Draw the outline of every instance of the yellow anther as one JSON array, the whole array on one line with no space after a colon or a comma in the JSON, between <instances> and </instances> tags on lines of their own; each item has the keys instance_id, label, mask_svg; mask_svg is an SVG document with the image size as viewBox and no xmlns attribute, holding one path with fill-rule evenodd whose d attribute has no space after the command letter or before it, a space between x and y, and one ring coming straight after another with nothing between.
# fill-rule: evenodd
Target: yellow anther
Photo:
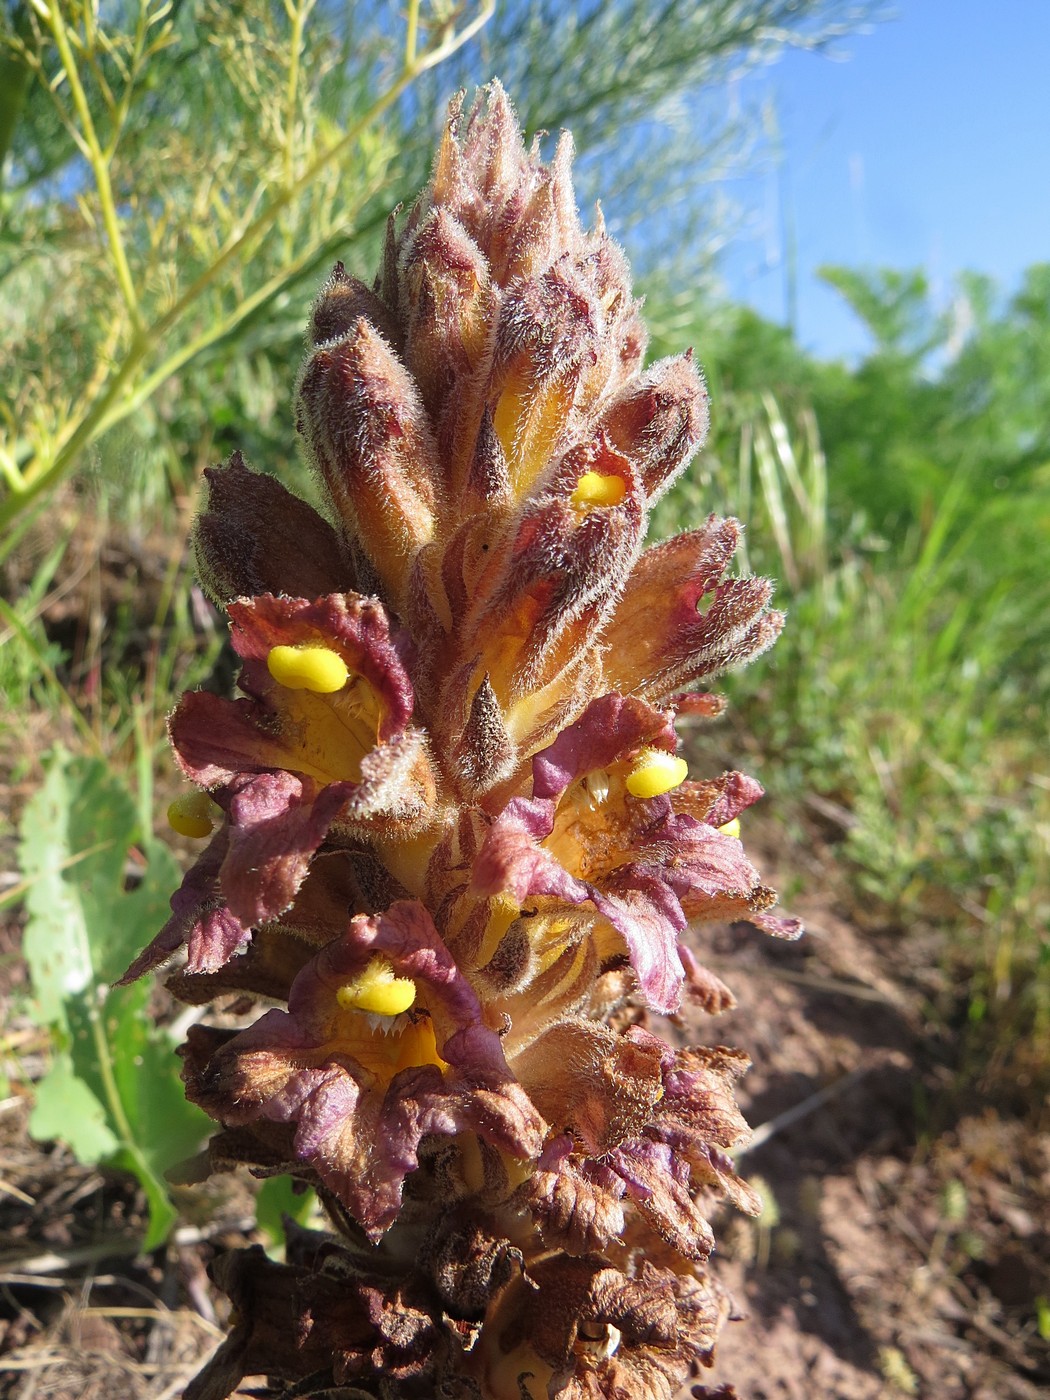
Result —
<instances>
[{"instance_id":1,"label":"yellow anther","mask_svg":"<svg viewBox=\"0 0 1050 1400\"><path fill-rule=\"evenodd\" d=\"M349 670L341 656L330 648L313 645L299 646L278 645L270 650L266 661L270 674L281 685L291 689L309 691L321 694L330 694L343 689L349 677Z\"/></svg>"},{"instance_id":2,"label":"yellow anther","mask_svg":"<svg viewBox=\"0 0 1050 1400\"><path fill-rule=\"evenodd\" d=\"M626 484L622 478L616 475L605 475L597 472L589 471L581 475L570 498L572 505L585 511L598 507L614 507L622 502L626 494Z\"/></svg>"},{"instance_id":3,"label":"yellow anther","mask_svg":"<svg viewBox=\"0 0 1050 1400\"><path fill-rule=\"evenodd\" d=\"M660 749L647 748L639 754L625 780L628 793L637 798L652 798L665 794L680 785L686 779L688 768L685 760Z\"/></svg>"},{"instance_id":4,"label":"yellow anther","mask_svg":"<svg viewBox=\"0 0 1050 1400\"><path fill-rule=\"evenodd\" d=\"M397 977L391 964L380 955L376 955L356 978L338 989L336 996L340 1007L392 1017L398 1016L409 1009L415 1001L416 987L412 979Z\"/></svg>"},{"instance_id":5,"label":"yellow anther","mask_svg":"<svg viewBox=\"0 0 1050 1400\"><path fill-rule=\"evenodd\" d=\"M500 1155L501 1163L507 1179L508 1186L512 1191L532 1177L537 1166L533 1161L526 1159L519 1159L501 1151Z\"/></svg>"},{"instance_id":6,"label":"yellow anther","mask_svg":"<svg viewBox=\"0 0 1050 1400\"><path fill-rule=\"evenodd\" d=\"M733 818L728 822L718 827L717 830L726 835L739 838L741 833L741 826L739 818Z\"/></svg>"},{"instance_id":7,"label":"yellow anther","mask_svg":"<svg viewBox=\"0 0 1050 1400\"><path fill-rule=\"evenodd\" d=\"M475 1193L481 1190L485 1184L485 1166L477 1136L470 1132L463 1132L456 1135L455 1141L459 1149L459 1165L464 1184L470 1192Z\"/></svg>"},{"instance_id":8,"label":"yellow anther","mask_svg":"<svg viewBox=\"0 0 1050 1400\"><path fill-rule=\"evenodd\" d=\"M170 827L179 835L198 839L208 836L221 816L221 811L206 791L194 790L178 797L168 806L166 815Z\"/></svg>"}]
</instances>

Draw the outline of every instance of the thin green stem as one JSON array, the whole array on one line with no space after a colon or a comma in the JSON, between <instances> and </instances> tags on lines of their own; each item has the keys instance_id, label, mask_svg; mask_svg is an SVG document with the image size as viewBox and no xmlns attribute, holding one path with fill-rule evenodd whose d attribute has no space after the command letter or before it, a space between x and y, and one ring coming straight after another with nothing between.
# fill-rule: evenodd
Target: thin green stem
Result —
<instances>
[{"instance_id":1,"label":"thin green stem","mask_svg":"<svg viewBox=\"0 0 1050 1400\"><path fill-rule=\"evenodd\" d=\"M2 175L4 163L20 121L32 80L33 70L19 50L12 52L0 52L0 175Z\"/></svg>"},{"instance_id":2,"label":"thin green stem","mask_svg":"<svg viewBox=\"0 0 1050 1400\"><path fill-rule=\"evenodd\" d=\"M415 64L418 42L419 0L409 0L406 22L405 61L406 70Z\"/></svg>"},{"instance_id":3,"label":"thin green stem","mask_svg":"<svg viewBox=\"0 0 1050 1400\"><path fill-rule=\"evenodd\" d=\"M382 115L386 113L421 74L444 61L478 32L494 14L495 0L487 0L471 23L418 56L341 136L314 158L292 181L273 194L250 224L228 242L221 252L156 322L145 328L138 327L122 363L44 469L24 473L25 489L0 503L0 531L41 494L64 477L82 450L101 434L132 412L161 382L254 311L278 284L287 280L289 268L244 302L235 315L178 349L124 399L124 390L140 367L166 339L182 317L236 260L246 260L282 213L329 166L340 159ZM119 257L126 268L107 169L99 154L97 175L104 211L110 209ZM55 0L51 0L50 12L54 20L54 33L62 32L63 62L70 71L71 86L77 69ZM96 152L99 146L78 77L76 107Z\"/></svg>"},{"instance_id":4,"label":"thin green stem","mask_svg":"<svg viewBox=\"0 0 1050 1400\"><path fill-rule=\"evenodd\" d=\"M22 495L26 490L26 482L12 455L5 450L0 449L0 471L5 479L11 492L17 497Z\"/></svg>"},{"instance_id":5,"label":"thin green stem","mask_svg":"<svg viewBox=\"0 0 1050 1400\"><path fill-rule=\"evenodd\" d=\"M302 3L293 4L286 0L285 8L291 24L288 73L286 92L284 135L284 186L291 186L294 176L294 161L295 129L303 37L306 20L313 6L312 0L306 0Z\"/></svg>"},{"instance_id":6,"label":"thin green stem","mask_svg":"<svg viewBox=\"0 0 1050 1400\"><path fill-rule=\"evenodd\" d=\"M65 475L81 451L95 439L128 380L136 370L145 352L143 341L135 341L123 363L76 427L66 439L49 464L41 470L28 470L23 473L25 487L20 496L9 496L0 506L0 532L6 529L11 520ZM117 414L112 421L118 421L123 415Z\"/></svg>"},{"instance_id":7,"label":"thin green stem","mask_svg":"<svg viewBox=\"0 0 1050 1400\"><path fill-rule=\"evenodd\" d=\"M101 1010L93 997L88 996L83 999L91 1024L97 1064L110 1111L123 1146L129 1151L145 1175L149 1175L149 1167L136 1144L131 1124L127 1116L113 1070L110 1047L106 1037Z\"/></svg>"},{"instance_id":8,"label":"thin green stem","mask_svg":"<svg viewBox=\"0 0 1050 1400\"><path fill-rule=\"evenodd\" d=\"M361 136L367 129L395 103L423 69L421 67L410 73L403 73L341 137L318 156L289 184L272 196L250 225L230 240L216 258L181 295L150 331L151 340L160 340L242 252L246 258L284 210L332 163L340 158Z\"/></svg>"},{"instance_id":9,"label":"thin green stem","mask_svg":"<svg viewBox=\"0 0 1050 1400\"><path fill-rule=\"evenodd\" d=\"M24 878L15 884L7 886L0 894L0 909L4 909L21 902L42 876L39 872L30 877ZM68 857L55 868L59 873L63 873L92 856L111 849L115 843L112 837L85 848Z\"/></svg>"},{"instance_id":10,"label":"thin green stem","mask_svg":"<svg viewBox=\"0 0 1050 1400\"><path fill-rule=\"evenodd\" d=\"M411 67L406 67L395 81L339 138L316 157L291 184L272 196L253 222L230 242L215 260L177 300L159 321L151 334L154 339L160 339L242 251L247 252L269 229L281 213L299 195L330 165L338 160L403 94L420 75L452 55L488 22L494 12L496 0L487 0L482 9L471 23L416 59Z\"/></svg>"},{"instance_id":11,"label":"thin green stem","mask_svg":"<svg viewBox=\"0 0 1050 1400\"><path fill-rule=\"evenodd\" d=\"M139 72L141 68L149 27L147 4L141 4L136 25L133 49L121 95L113 110L111 136L106 148L106 156L109 160L114 156L128 118Z\"/></svg>"},{"instance_id":12,"label":"thin green stem","mask_svg":"<svg viewBox=\"0 0 1050 1400\"><path fill-rule=\"evenodd\" d=\"M159 386L211 346L224 339L302 270L314 260L315 250L311 249L309 253L300 257L239 303L235 311L221 321L214 323L192 340L181 346L151 372L118 407L111 416L100 423L99 432L104 432L148 400Z\"/></svg>"},{"instance_id":13,"label":"thin green stem","mask_svg":"<svg viewBox=\"0 0 1050 1400\"><path fill-rule=\"evenodd\" d=\"M55 41L70 88L70 92L79 120L96 184L102 217L119 287L136 333L142 332L142 320L134 284L125 249L110 178L109 162L103 153L58 0L50 0L47 22Z\"/></svg>"},{"instance_id":14,"label":"thin green stem","mask_svg":"<svg viewBox=\"0 0 1050 1400\"><path fill-rule=\"evenodd\" d=\"M140 1182L147 1183L155 1175L138 1144L130 1121L127 1115L113 1069L112 1054L104 1026L102 1009L93 997L85 997L84 1001L91 1026L92 1039L95 1047L95 1059L108 1107L122 1147L133 1162L133 1169Z\"/></svg>"},{"instance_id":15,"label":"thin green stem","mask_svg":"<svg viewBox=\"0 0 1050 1400\"><path fill-rule=\"evenodd\" d=\"M143 837L148 838L153 828L153 806L154 794L153 773L154 753L148 735L145 710L143 703L135 703L133 713L135 740L136 802Z\"/></svg>"}]
</instances>

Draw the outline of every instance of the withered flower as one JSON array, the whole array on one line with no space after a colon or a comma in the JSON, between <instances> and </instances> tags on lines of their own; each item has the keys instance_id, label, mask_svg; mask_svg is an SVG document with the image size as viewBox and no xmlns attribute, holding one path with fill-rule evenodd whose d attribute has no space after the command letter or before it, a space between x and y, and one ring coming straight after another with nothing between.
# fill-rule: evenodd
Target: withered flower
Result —
<instances>
[{"instance_id":1,"label":"withered flower","mask_svg":"<svg viewBox=\"0 0 1050 1400\"><path fill-rule=\"evenodd\" d=\"M491 84L465 119L454 102L427 189L402 221L390 219L381 273L370 288L336 267L312 311L296 419L327 517L239 457L211 471L194 539L202 583L229 617L242 697L186 694L170 718L177 763L195 789L170 810L178 831L212 838L172 901L173 917L126 974L133 978L187 949L169 984L187 1003L253 997L257 1018L243 1030L195 1025L183 1050L187 1092L220 1126L188 1176L246 1165L261 1175L285 1172L318 1190L331 1230L292 1232L283 1266L250 1251L221 1261L216 1276L235 1304L231 1336L187 1392L188 1400L224 1400L246 1375L265 1374L278 1394L498 1400L668 1400L709 1361L730 1304L705 1265L714 1243L708 1216L718 1200L758 1208L729 1155L748 1134L732 1093L746 1058L726 1048L674 1049L645 1027L648 1011L675 1014L687 993L713 1014L732 999L690 946L699 923L744 919L777 936L797 935L743 851L737 818L762 792L740 772L690 780L674 728L677 713L716 714L720 702L698 686L768 647L782 626L766 580L726 577L741 527L713 516L695 530L644 550L648 509L699 449L707 424L706 392L690 353L643 368L645 335L623 255L601 226L583 231L573 199L568 135L549 166L525 148L502 88Z\"/></svg>"}]
</instances>

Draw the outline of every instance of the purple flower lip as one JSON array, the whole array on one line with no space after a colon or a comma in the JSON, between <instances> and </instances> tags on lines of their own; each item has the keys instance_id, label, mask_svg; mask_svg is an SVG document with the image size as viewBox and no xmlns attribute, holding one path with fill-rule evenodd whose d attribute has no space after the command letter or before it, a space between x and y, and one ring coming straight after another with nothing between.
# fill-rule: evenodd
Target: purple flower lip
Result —
<instances>
[{"instance_id":1,"label":"purple flower lip","mask_svg":"<svg viewBox=\"0 0 1050 1400\"><path fill-rule=\"evenodd\" d=\"M204 850L171 898L172 915L148 946L133 962L120 980L121 986L134 981L168 960L185 944L188 949L186 969L189 973L211 972L222 966L250 940L250 929L233 916L222 897L219 884L220 871L229 849L229 830L223 826Z\"/></svg>"},{"instance_id":2,"label":"purple flower lip","mask_svg":"<svg viewBox=\"0 0 1050 1400\"><path fill-rule=\"evenodd\" d=\"M311 600L265 596L230 603L233 643L244 661L241 684L247 695L233 702L203 691L185 695L172 716L169 728L180 766L188 778L211 791L228 818L208 864L189 879L174 920L134 965L138 976L188 941L191 972L215 970L245 943L250 929L278 917L291 906L314 855L333 826L379 833L392 822L402 832L434 821L436 792L425 735L409 725L415 701L405 662L412 648L393 635L387 615L379 601L348 595L332 595ZM330 650L346 666L347 683L331 695L290 688L275 681L267 662L275 648L314 645Z\"/></svg>"},{"instance_id":3,"label":"purple flower lip","mask_svg":"<svg viewBox=\"0 0 1050 1400\"><path fill-rule=\"evenodd\" d=\"M716 830L761 794L760 786L735 773L706 788L687 784L683 803L697 807L706 803L705 820L675 811L672 796L638 800L624 794L623 770L631 755L648 744L673 750L674 734L670 716L633 697L608 695L595 700L581 718L533 759L533 798L513 798L495 820L473 866L473 887L478 894L511 896L520 905L536 895L569 907L589 903L622 939L643 995L652 1009L670 1014L678 1009L686 976L678 941L692 918L725 916L767 921L768 895L738 841ZM791 936L795 926L782 923L783 936Z\"/></svg>"},{"instance_id":4,"label":"purple flower lip","mask_svg":"<svg viewBox=\"0 0 1050 1400\"><path fill-rule=\"evenodd\" d=\"M188 1095L230 1127L262 1120L295 1124L295 1161L307 1168L349 1209L372 1239L379 1239L398 1216L404 1177L416 1168L421 1138L471 1131L512 1158L537 1157L547 1128L507 1067L497 1034L483 1024L481 1007L472 988L455 964L422 904L403 900L375 918L359 916L304 967L291 986L287 1011L271 1010L200 1063L187 1062ZM412 1007L389 1018L360 1008L362 980L379 957L397 982L416 985Z\"/></svg>"},{"instance_id":5,"label":"purple flower lip","mask_svg":"<svg viewBox=\"0 0 1050 1400\"><path fill-rule=\"evenodd\" d=\"M644 550L632 570L604 634L610 648L604 665L609 689L641 694L655 703L668 699L676 690L691 688L702 680L752 660L775 641L783 626L783 615L767 608L774 588L768 579L752 578L721 580L739 544L741 528L738 521L710 516L703 529L681 534Z\"/></svg>"}]
</instances>

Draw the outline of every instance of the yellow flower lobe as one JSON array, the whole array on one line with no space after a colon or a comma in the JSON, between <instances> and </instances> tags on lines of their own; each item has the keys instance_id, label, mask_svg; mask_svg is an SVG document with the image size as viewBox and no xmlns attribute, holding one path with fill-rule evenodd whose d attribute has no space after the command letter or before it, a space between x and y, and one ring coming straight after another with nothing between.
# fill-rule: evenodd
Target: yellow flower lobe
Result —
<instances>
[{"instance_id":1,"label":"yellow flower lobe","mask_svg":"<svg viewBox=\"0 0 1050 1400\"><path fill-rule=\"evenodd\" d=\"M396 1059L393 1067L395 1073L403 1069L434 1064L443 1073L449 1066L438 1053L434 1028L431 1018L426 1015L420 1015L415 1021L411 1021L402 1031L396 1042Z\"/></svg>"},{"instance_id":2,"label":"yellow flower lobe","mask_svg":"<svg viewBox=\"0 0 1050 1400\"><path fill-rule=\"evenodd\" d=\"M278 645L271 649L267 657L267 666L272 677L281 685L293 690L306 690L320 694L333 694L345 686L350 674L346 664L338 653L327 647L315 645L298 646Z\"/></svg>"},{"instance_id":3,"label":"yellow flower lobe","mask_svg":"<svg viewBox=\"0 0 1050 1400\"><path fill-rule=\"evenodd\" d=\"M728 822L718 827L718 831L729 836L739 838L741 833L741 826L739 818L733 818Z\"/></svg>"},{"instance_id":4,"label":"yellow flower lobe","mask_svg":"<svg viewBox=\"0 0 1050 1400\"><path fill-rule=\"evenodd\" d=\"M392 1017L396 1017L409 1009L415 1003L416 987L413 979L397 977L390 963L380 955L376 955L356 978L340 987L335 995L340 1007Z\"/></svg>"},{"instance_id":5,"label":"yellow flower lobe","mask_svg":"<svg viewBox=\"0 0 1050 1400\"><path fill-rule=\"evenodd\" d=\"M625 784L629 793L636 798L652 798L665 794L680 785L686 778L689 768L684 760L663 750L649 748L640 752L626 778Z\"/></svg>"},{"instance_id":6,"label":"yellow flower lobe","mask_svg":"<svg viewBox=\"0 0 1050 1400\"><path fill-rule=\"evenodd\" d=\"M206 791L194 790L178 797L168 806L166 815L169 826L178 834L189 838L200 839L210 835L221 812Z\"/></svg>"}]
</instances>

